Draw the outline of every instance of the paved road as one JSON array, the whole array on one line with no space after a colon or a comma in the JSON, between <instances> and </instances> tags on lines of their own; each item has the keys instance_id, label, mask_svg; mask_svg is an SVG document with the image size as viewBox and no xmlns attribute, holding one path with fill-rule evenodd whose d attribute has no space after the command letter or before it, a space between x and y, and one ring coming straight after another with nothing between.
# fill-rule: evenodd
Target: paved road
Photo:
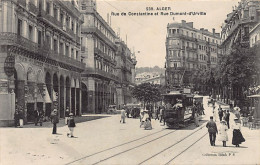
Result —
<instances>
[{"instance_id":1,"label":"paved road","mask_svg":"<svg viewBox=\"0 0 260 165\"><path fill-rule=\"evenodd\" d=\"M59 135L51 135L51 128L41 128L37 127L23 128L0 128L0 141L1 145L0 152L0 164L84 164L150 164L229 164L235 164L236 162L244 164L252 164L260 163L258 156L260 147L259 142L259 130L249 130L243 127L242 132L246 138L246 142L242 144L240 148L236 148L231 145L232 131L229 129L229 140L226 148L222 147L222 142L217 142L215 147L210 146L207 131L205 127L206 121L201 122L200 127L196 127L192 124L185 128L176 130L174 129L168 129L157 121L152 120L153 130L143 130L143 128L139 128L139 119L127 119L125 124L119 124L120 117L117 115L112 115L114 116L86 122L78 123L75 132L76 138L67 138L66 134L68 131L68 127L64 126L58 128ZM212 108L204 104L206 111L205 119L212 115ZM208 101L204 99L205 104Z\"/></svg>"}]
</instances>

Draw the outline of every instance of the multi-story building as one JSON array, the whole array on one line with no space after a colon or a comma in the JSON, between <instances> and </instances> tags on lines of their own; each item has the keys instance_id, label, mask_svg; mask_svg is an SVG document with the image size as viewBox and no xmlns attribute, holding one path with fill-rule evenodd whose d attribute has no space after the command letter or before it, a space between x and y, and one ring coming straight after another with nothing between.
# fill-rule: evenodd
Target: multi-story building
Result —
<instances>
[{"instance_id":1,"label":"multi-story building","mask_svg":"<svg viewBox=\"0 0 260 165\"><path fill-rule=\"evenodd\" d=\"M239 3L237 7L233 7L233 11L227 15L227 17L224 24L222 25L221 38L222 43L221 44L221 50L222 55L229 55L231 50L234 43L238 43L243 46L248 47L249 47L249 33L251 29L256 26L257 23L259 23L260 11L260 1L256 0L242 0ZM254 32L250 33L253 35Z\"/></svg>"},{"instance_id":2,"label":"multi-story building","mask_svg":"<svg viewBox=\"0 0 260 165\"><path fill-rule=\"evenodd\" d=\"M248 49L259 42L259 32L260 10L260 1L256 0L241 0L237 7L233 7L233 11L227 15L227 17L222 25L221 38L222 44L221 42L220 49L221 49L220 56L229 56L231 52L234 48L233 45L239 45L239 47L243 47ZM223 94L221 95L224 100L228 100L239 101L235 100L235 96L243 97L244 89L238 89L238 87L234 87L231 83L229 87L226 86L221 88ZM235 102L234 102L234 104L240 104Z\"/></svg>"},{"instance_id":3,"label":"multi-story building","mask_svg":"<svg viewBox=\"0 0 260 165\"><path fill-rule=\"evenodd\" d=\"M116 40L117 48L116 56L117 66L117 76L119 77L120 81L120 82L117 86L118 101L117 102L118 105L121 105L133 102L131 94L131 88L135 87L134 86L135 78L134 80L135 74L135 66L137 62L135 58L135 54L130 51L130 50L124 42L119 39Z\"/></svg>"},{"instance_id":4,"label":"multi-story building","mask_svg":"<svg viewBox=\"0 0 260 165\"><path fill-rule=\"evenodd\" d=\"M81 12L83 14L85 22L84 23L81 30L82 36L82 53L83 61L86 65L86 70L82 75L82 79L83 103L84 107L88 107L82 111L88 113L100 113L105 112L108 105L111 104L115 104L116 92L116 84L119 80L116 74L116 64L115 53L117 49L115 44L116 34L106 21L100 16L96 9L96 5L95 1L84 0L80 2Z\"/></svg>"},{"instance_id":5,"label":"multi-story building","mask_svg":"<svg viewBox=\"0 0 260 165\"><path fill-rule=\"evenodd\" d=\"M86 65L86 69L82 75L82 100L83 98L82 106L87 108L82 110L85 113L101 113L106 112L108 106L112 104L121 105L130 102L131 98L130 91L131 85L134 80L132 74L134 74L136 61L131 59L132 54L127 45L120 41L111 27L99 14L96 9L96 2L91 0L82 0L80 3L81 13L83 14L85 22L84 23L81 30L82 36L82 55L83 61Z\"/></svg>"},{"instance_id":6,"label":"multi-story building","mask_svg":"<svg viewBox=\"0 0 260 165\"><path fill-rule=\"evenodd\" d=\"M81 27L83 20L80 13L75 4L70 1L54 0L0 0L0 52L1 56L0 61L1 96L0 111L0 125L7 125L13 123L14 105L18 108L23 110L25 121L33 121L33 111L36 109L44 111L45 116L50 116L51 110L55 107L58 109L60 117L64 117L65 111L65 107L69 107L73 113L77 115L81 114L81 72L84 71L84 65L81 61L80 51L81 45L80 41Z\"/></svg>"},{"instance_id":7,"label":"multi-story building","mask_svg":"<svg viewBox=\"0 0 260 165\"><path fill-rule=\"evenodd\" d=\"M210 33L207 29L195 29L193 26L193 22L187 22L183 20L181 23L171 23L167 25L166 51L166 84L168 88L176 86L185 86L194 87L194 74L196 71L214 68L217 66L217 48L220 43L219 33L216 33L214 28Z\"/></svg>"}]
</instances>

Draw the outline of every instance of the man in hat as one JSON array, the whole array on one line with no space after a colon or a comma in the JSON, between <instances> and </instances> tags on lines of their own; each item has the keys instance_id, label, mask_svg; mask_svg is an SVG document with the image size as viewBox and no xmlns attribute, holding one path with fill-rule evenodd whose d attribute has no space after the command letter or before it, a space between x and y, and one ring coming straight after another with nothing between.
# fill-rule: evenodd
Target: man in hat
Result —
<instances>
[{"instance_id":1,"label":"man in hat","mask_svg":"<svg viewBox=\"0 0 260 165\"><path fill-rule=\"evenodd\" d=\"M230 114L228 109L224 118L224 119L226 122L229 130L230 127L229 122L230 118Z\"/></svg>"},{"instance_id":2,"label":"man in hat","mask_svg":"<svg viewBox=\"0 0 260 165\"><path fill-rule=\"evenodd\" d=\"M57 113L57 109L54 109L52 113L51 112L51 117L53 125L53 129L52 134L56 134L57 132L57 126L56 126L58 122L59 124L58 114Z\"/></svg>"},{"instance_id":3,"label":"man in hat","mask_svg":"<svg viewBox=\"0 0 260 165\"><path fill-rule=\"evenodd\" d=\"M215 146L216 134L217 133L218 133L217 125L216 124L213 120L213 116L210 116L210 122L209 120L207 124L206 125L206 126L208 129L210 142L211 146Z\"/></svg>"}]
</instances>

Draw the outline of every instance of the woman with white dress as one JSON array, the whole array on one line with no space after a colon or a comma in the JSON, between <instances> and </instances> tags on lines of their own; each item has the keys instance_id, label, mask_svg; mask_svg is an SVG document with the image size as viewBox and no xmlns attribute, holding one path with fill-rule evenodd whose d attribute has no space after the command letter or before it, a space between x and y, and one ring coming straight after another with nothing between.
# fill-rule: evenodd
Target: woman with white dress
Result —
<instances>
[{"instance_id":1,"label":"woman with white dress","mask_svg":"<svg viewBox=\"0 0 260 165\"><path fill-rule=\"evenodd\" d=\"M218 140L223 142L223 147L226 147L226 141L228 141L228 137L227 132L228 128L225 121L223 120L220 122L221 124L218 130Z\"/></svg>"}]
</instances>

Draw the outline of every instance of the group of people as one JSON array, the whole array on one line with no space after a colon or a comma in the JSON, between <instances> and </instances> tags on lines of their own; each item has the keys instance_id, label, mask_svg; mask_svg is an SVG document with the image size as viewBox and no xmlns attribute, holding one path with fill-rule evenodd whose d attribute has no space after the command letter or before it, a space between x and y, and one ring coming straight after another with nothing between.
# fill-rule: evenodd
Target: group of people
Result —
<instances>
[{"instance_id":1,"label":"group of people","mask_svg":"<svg viewBox=\"0 0 260 165\"><path fill-rule=\"evenodd\" d=\"M70 138L74 137L74 129L76 126L74 118L74 114L69 111L69 107L67 107L65 113L65 124L68 125L69 131L71 132L67 133L67 137L72 137ZM53 129L52 134L57 134L57 125L59 122L58 112L56 108L54 108L54 109L51 113L51 121L53 125Z\"/></svg>"},{"instance_id":2,"label":"group of people","mask_svg":"<svg viewBox=\"0 0 260 165\"><path fill-rule=\"evenodd\" d=\"M44 115L43 111L40 111L36 109L34 111L34 120L35 126L37 126L39 122L40 126L42 126Z\"/></svg>"},{"instance_id":3,"label":"group of people","mask_svg":"<svg viewBox=\"0 0 260 165\"><path fill-rule=\"evenodd\" d=\"M217 133L218 135L218 140L223 142L223 147L226 147L226 143L228 140L228 136L227 132L230 128L229 119L230 119L230 115L229 110L222 111L221 105L219 105L218 112L220 124L219 128L217 128L216 121L216 112L213 105L213 113L215 117L214 116L215 119L213 121L213 116L210 117L210 121L206 124L206 126L208 129L210 142L211 146L215 146L216 136ZM232 144L236 146L237 148L243 142L245 142L245 140L241 132L241 124L239 111L235 111L234 113L235 117L234 120L234 124L232 124L231 128L233 131Z\"/></svg>"}]
</instances>

